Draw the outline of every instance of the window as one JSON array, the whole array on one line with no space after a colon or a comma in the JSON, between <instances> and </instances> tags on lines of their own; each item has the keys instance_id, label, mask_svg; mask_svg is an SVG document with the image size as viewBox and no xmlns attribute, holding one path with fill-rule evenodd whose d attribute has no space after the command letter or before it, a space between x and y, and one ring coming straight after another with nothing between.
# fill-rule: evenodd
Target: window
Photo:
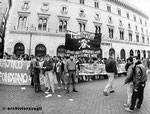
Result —
<instances>
[{"instance_id":1,"label":"window","mask_svg":"<svg viewBox=\"0 0 150 114\"><path fill-rule=\"evenodd\" d=\"M67 21L65 20L60 20L59 23L59 32L66 32L67 30Z\"/></svg>"},{"instance_id":2,"label":"window","mask_svg":"<svg viewBox=\"0 0 150 114\"><path fill-rule=\"evenodd\" d=\"M140 35L136 34L136 42L139 42L139 36Z\"/></svg>"},{"instance_id":3,"label":"window","mask_svg":"<svg viewBox=\"0 0 150 114\"><path fill-rule=\"evenodd\" d=\"M134 16L134 20L136 23L136 16Z\"/></svg>"},{"instance_id":4,"label":"window","mask_svg":"<svg viewBox=\"0 0 150 114\"><path fill-rule=\"evenodd\" d=\"M81 32L85 31L85 23L79 22L79 31Z\"/></svg>"},{"instance_id":5,"label":"window","mask_svg":"<svg viewBox=\"0 0 150 114\"><path fill-rule=\"evenodd\" d=\"M132 33L129 33L129 41L132 41Z\"/></svg>"},{"instance_id":6,"label":"window","mask_svg":"<svg viewBox=\"0 0 150 114\"><path fill-rule=\"evenodd\" d=\"M99 2L94 2L95 8L99 8Z\"/></svg>"},{"instance_id":7,"label":"window","mask_svg":"<svg viewBox=\"0 0 150 114\"><path fill-rule=\"evenodd\" d=\"M136 26L135 25L135 30L138 31L138 27Z\"/></svg>"},{"instance_id":8,"label":"window","mask_svg":"<svg viewBox=\"0 0 150 114\"><path fill-rule=\"evenodd\" d=\"M147 22L145 20L145 26L147 26Z\"/></svg>"},{"instance_id":9,"label":"window","mask_svg":"<svg viewBox=\"0 0 150 114\"><path fill-rule=\"evenodd\" d=\"M148 30L146 30L147 35L148 34Z\"/></svg>"},{"instance_id":10,"label":"window","mask_svg":"<svg viewBox=\"0 0 150 114\"><path fill-rule=\"evenodd\" d=\"M110 12L111 12L111 6L107 6L107 11Z\"/></svg>"},{"instance_id":11,"label":"window","mask_svg":"<svg viewBox=\"0 0 150 114\"><path fill-rule=\"evenodd\" d=\"M147 37L147 42L149 45L149 37Z\"/></svg>"},{"instance_id":12,"label":"window","mask_svg":"<svg viewBox=\"0 0 150 114\"><path fill-rule=\"evenodd\" d=\"M95 28L95 34L97 34L101 33L101 26L96 25Z\"/></svg>"},{"instance_id":13,"label":"window","mask_svg":"<svg viewBox=\"0 0 150 114\"><path fill-rule=\"evenodd\" d=\"M130 17L129 18L129 13L126 13L127 18L129 19Z\"/></svg>"},{"instance_id":14,"label":"window","mask_svg":"<svg viewBox=\"0 0 150 114\"><path fill-rule=\"evenodd\" d=\"M128 29L131 29L131 26L129 22L128 25Z\"/></svg>"},{"instance_id":15,"label":"window","mask_svg":"<svg viewBox=\"0 0 150 114\"><path fill-rule=\"evenodd\" d=\"M124 40L124 31L122 30L120 30L120 40Z\"/></svg>"},{"instance_id":16,"label":"window","mask_svg":"<svg viewBox=\"0 0 150 114\"><path fill-rule=\"evenodd\" d=\"M118 15L122 16L121 15L121 11L122 10L118 9Z\"/></svg>"},{"instance_id":17,"label":"window","mask_svg":"<svg viewBox=\"0 0 150 114\"><path fill-rule=\"evenodd\" d=\"M84 4L84 0L80 0L80 4Z\"/></svg>"},{"instance_id":18,"label":"window","mask_svg":"<svg viewBox=\"0 0 150 114\"><path fill-rule=\"evenodd\" d=\"M145 37L143 35L142 38L143 43L145 43Z\"/></svg>"},{"instance_id":19,"label":"window","mask_svg":"<svg viewBox=\"0 0 150 114\"><path fill-rule=\"evenodd\" d=\"M113 37L114 33L114 29L112 28L107 29L109 30L109 38L111 38L111 40L114 36Z\"/></svg>"},{"instance_id":20,"label":"window","mask_svg":"<svg viewBox=\"0 0 150 114\"><path fill-rule=\"evenodd\" d=\"M142 34L144 31L142 27L141 30Z\"/></svg>"},{"instance_id":21,"label":"window","mask_svg":"<svg viewBox=\"0 0 150 114\"><path fill-rule=\"evenodd\" d=\"M18 24L17 28L20 29L25 29L26 27L27 20L27 16L19 16L18 23Z\"/></svg>"},{"instance_id":22,"label":"window","mask_svg":"<svg viewBox=\"0 0 150 114\"><path fill-rule=\"evenodd\" d=\"M142 24L142 19L140 19L140 24Z\"/></svg>"},{"instance_id":23,"label":"window","mask_svg":"<svg viewBox=\"0 0 150 114\"><path fill-rule=\"evenodd\" d=\"M48 22L47 18L43 18L45 17L41 18L43 17L39 18L38 26L38 30L45 31L47 30L47 20Z\"/></svg>"}]
</instances>

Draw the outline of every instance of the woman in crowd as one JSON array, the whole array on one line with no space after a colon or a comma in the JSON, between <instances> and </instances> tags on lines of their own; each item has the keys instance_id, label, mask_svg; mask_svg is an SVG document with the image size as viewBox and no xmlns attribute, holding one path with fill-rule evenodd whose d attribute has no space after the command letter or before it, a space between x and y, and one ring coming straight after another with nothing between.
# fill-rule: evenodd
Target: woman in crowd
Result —
<instances>
[{"instance_id":1,"label":"woman in crowd","mask_svg":"<svg viewBox=\"0 0 150 114\"><path fill-rule=\"evenodd\" d=\"M127 64L125 65L125 69L127 72L127 78L125 80L125 84L127 84L127 103L123 105L129 107L131 104L131 98L133 91L133 66L134 68L133 63L133 58L131 57L130 56L127 60Z\"/></svg>"},{"instance_id":2,"label":"woman in crowd","mask_svg":"<svg viewBox=\"0 0 150 114\"><path fill-rule=\"evenodd\" d=\"M58 87L59 85L58 89L62 88L61 87L61 81L63 85L64 90L65 89L65 85L64 76L64 64L61 58L61 56L58 56L57 58L57 62L55 64L54 71L56 74L57 79L58 83Z\"/></svg>"}]
</instances>

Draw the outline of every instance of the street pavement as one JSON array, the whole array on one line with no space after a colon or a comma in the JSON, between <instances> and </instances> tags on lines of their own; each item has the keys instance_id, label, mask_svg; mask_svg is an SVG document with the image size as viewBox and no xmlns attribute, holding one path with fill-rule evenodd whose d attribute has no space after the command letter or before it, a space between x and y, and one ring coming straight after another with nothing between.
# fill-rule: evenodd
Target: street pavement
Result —
<instances>
[{"instance_id":1,"label":"street pavement","mask_svg":"<svg viewBox=\"0 0 150 114\"><path fill-rule=\"evenodd\" d=\"M78 83L76 87L79 92L77 93L71 91L68 95L63 89L58 90L57 85L55 86L56 90L54 95L51 97L45 98L46 94L44 92L42 93L35 93L33 89L29 86L16 86L4 85L0 85L0 114L130 114L130 112L126 112L124 109L126 108L122 105L127 102L126 101L127 97L126 92L126 86L124 85L124 81L126 77L125 76L123 77L119 77L115 78L114 82L114 86L115 92L108 95L110 96L104 96L102 92L107 82L107 79L103 80L94 80L94 81ZM136 111L132 114L150 114L150 79L148 78L147 84L145 90L144 100L140 111ZM32 108L41 107L38 111L36 110L30 109L32 110L26 109L22 110L16 109L13 110L14 107L25 108L29 107ZM41 88L44 90L44 87Z\"/></svg>"}]
</instances>

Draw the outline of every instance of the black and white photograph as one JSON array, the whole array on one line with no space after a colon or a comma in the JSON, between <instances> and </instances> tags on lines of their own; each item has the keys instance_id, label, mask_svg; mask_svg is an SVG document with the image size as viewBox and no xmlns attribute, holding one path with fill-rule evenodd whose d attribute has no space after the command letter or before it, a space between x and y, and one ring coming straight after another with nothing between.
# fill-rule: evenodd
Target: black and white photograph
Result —
<instances>
[{"instance_id":1,"label":"black and white photograph","mask_svg":"<svg viewBox=\"0 0 150 114\"><path fill-rule=\"evenodd\" d=\"M0 114L150 114L150 31L150 0L0 0Z\"/></svg>"}]
</instances>

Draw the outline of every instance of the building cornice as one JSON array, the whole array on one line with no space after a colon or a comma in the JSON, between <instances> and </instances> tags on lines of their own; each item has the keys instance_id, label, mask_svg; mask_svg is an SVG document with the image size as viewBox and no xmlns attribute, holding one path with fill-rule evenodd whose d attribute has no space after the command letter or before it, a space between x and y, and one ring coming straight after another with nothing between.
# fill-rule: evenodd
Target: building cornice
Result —
<instances>
[{"instance_id":1,"label":"building cornice","mask_svg":"<svg viewBox=\"0 0 150 114\"><path fill-rule=\"evenodd\" d=\"M150 47L150 45L148 44L140 43L127 41L123 40L119 40L109 39L102 39L102 41L106 41L112 43L126 44L130 44L138 46L146 46Z\"/></svg>"},{"instance_id":2,"label":"building cornice","mask_svg":"<svg viewBox=\"0 0 150 114\"><path fill-rule=\"evenodd\" d=\"M142 16L147 19L149 19L149 16L144 13L136 8L135 8L129 4L127 3L122 2L124 1L118 0L106 0L106 1L115 3L115 4L130 10Z\"/></svg>"},{"instance_id":3,"label":"building cornice","mask_svg":"<svg viewBox=\"0 0 150 114\"><path fill-rule=\"evenodd\" d=\"M52 33L39 31L35 31L31 32L29 31L25 31L21 30L23 31L19 30L11 30L10 33L15 34L21 34L28 35L32 34L33 35L44 36L48 36L61 37L65 37L65 34L61 33L63 34L59 33Z\"/></svg>"}]
</instances>

